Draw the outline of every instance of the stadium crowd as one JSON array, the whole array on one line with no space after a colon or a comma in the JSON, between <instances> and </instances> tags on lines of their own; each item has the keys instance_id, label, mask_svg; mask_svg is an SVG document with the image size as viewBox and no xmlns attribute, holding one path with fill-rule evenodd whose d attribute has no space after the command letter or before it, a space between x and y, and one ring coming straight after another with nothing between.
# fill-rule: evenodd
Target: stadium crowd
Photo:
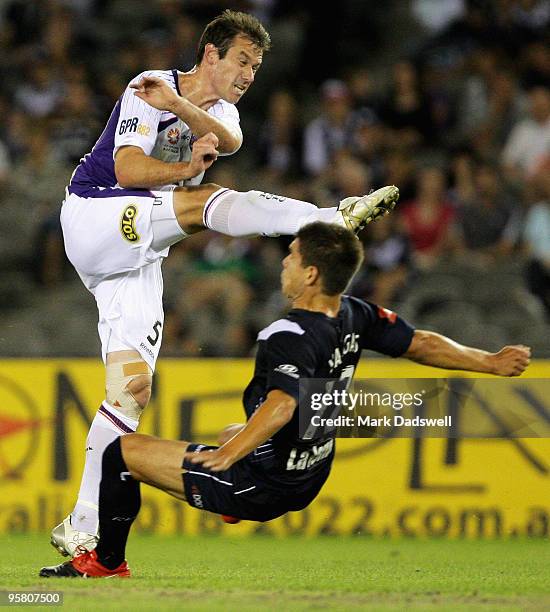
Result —
<instances>
[{"instance_id":1,"label":"stadium crowd","mask_svg":"<svg viewBox=\"0 0 550 612\"><path fill-rule=\"evenodd\" d=\"M158 0L150 3L125 0L0 0L0 113L0 176L2 297L0 307L12 321L31 308L37 320L41 310L28 295L46 294L51 302L78 282L64 255L58 215L65 186L80 157L91 149L116 101L130 79L145 69L192 68L201 27L224 8L249 10L262 19L273 37L273 50L267 54L256 83L239 106L244 135L244 146L235 156L217 161L204 179L241 190L259 189L329 206L343 198L386 184L398 184L402 198L394 214L362 232L366 261L350 292L390 307L402 307L413 323L435 324L446 334L454 333L429 316L450 318L462 306L488 342L522 341L539 338L550 318L550 1L546 0L422 0L378 2L343 0L337 6L300 0ZM278 295L280 264L288 239L234 239L206 231L176 245L164 263L166 314L162 355L246 356L253 345L256 331L285 307ZM52 344L39 349L51 355ZM24 296L15 293L19 282ZM6 342L1 352L11 353Z\"/></svg>"}]
</instances>

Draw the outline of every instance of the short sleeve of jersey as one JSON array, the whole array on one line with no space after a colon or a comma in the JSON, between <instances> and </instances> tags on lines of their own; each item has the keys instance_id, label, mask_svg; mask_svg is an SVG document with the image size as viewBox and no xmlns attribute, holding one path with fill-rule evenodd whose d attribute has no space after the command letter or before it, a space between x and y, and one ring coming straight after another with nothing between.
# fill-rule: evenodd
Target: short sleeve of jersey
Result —
<instances>
[{"instance_id":1,"label":"short sleeve of jersey","mask_svg":"<svg viewBox=\"0 0 550 612\"><path fill-rule=\"evenodd\" d=\"M353 300L361 309L366 322L362 335L362 349L372 350L393 357L398 357L402 355L408 350L414 334L414 327L392 311L374 304L357 300Z\"/></svg>"},{"instance_id":2,"label":"short sleeve of jersey","mask_svg":"<svg viewBox=\"0 0 550 612\"><path fill-rule=\"evenodd\" d=\"M140 147L148 156L152 152L158 135L158 127L163 111L158 110L148 104L135 95L135 91L128 86L125 91L120 101L120 112L115 132L113 156L120 147L129 145ZM151 71L140 74L129 83L133 84L138 83L142 76L153 75L164 79L175 88L174 81L169 72L157 71Z\"/></svg>"},{"instance_id":3,"label":"short sleeve of jersey","mask_svg":"<svg viewBox=\"0 0 550 612\"><path fill-rule=\"evenodd\" d=\"M315 361L313 348L310 344L306 335L287 332L280 332L271 335L266 341L267 363L266 393L274 389L279 389L299 400L299 379L303 377L311 378L315 371Z\"/></svg>"},{"instance_id":4,"label":"short sleeve of jersey","mask_svg":"<svg viewBox=\"0 0 550 612\"><path fill-rule=\"evenodd\" d=\"M240 118L239 113L235 105L229 103L222 100L220 100L207 111L217 119L226 125L234 134L239 136L242 145L243 136L240 124ZM220 156L225 156L233 153L221 153Z\"/></svg>"}]
</instances>

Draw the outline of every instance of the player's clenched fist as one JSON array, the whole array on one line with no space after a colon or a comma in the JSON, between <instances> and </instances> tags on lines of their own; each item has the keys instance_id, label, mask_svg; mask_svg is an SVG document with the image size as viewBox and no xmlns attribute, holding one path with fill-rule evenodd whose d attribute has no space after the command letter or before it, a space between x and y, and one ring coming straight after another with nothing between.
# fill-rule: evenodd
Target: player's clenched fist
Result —
<instances>
[{"instance_id":1,"label":"player's clenched fist","mask_svg":"<svg viewBox=\"0 0 550 612\"><path fill-rule=\"evenodd\" d=\"M523 345L504 346L499 352L493 354L494 364L494 373L501 376L518 376L522 374L530 363L531 349Z\"/></svg>"},{"instance_id":2,"label":"player's clenched fist","mask_svg":"<svg viewBox=\"0 0 550 612\"><path fill-rule=\"evenodd\" d=\"M207 170L216 160L218 156L218 152L217 148L219 140L214 133L210 132L195 141L192 146L192 150L191 159L189 163L189 169L193 177Z\"/></svg>"},{"instance_id":3,"label":"player's clenched fist","mask_svg":"<svg viewBox=\"0 0 550 612\"><path fill-rule=\"evenodd\" d=\"M215 472L227 470L235 463L235 459L228 454L223 448L217 448L219 449L205 451L198 453L186 453L183 458L193 464L201 464L208 469Z\"/></svg>"},{"instance_id":4,"label":"player's clenched fist","mask_svg":"<svg viewBox=\"0 0 550 612\"><path fill-rule=\"evenodd\" d=\"M145 76L136 84L131 84L130 87L135 90L135 95L150 105L159 110L172 111L181 97L170 87L166 81L161 78L154 76Z\"/></svg>"}]
</instances>

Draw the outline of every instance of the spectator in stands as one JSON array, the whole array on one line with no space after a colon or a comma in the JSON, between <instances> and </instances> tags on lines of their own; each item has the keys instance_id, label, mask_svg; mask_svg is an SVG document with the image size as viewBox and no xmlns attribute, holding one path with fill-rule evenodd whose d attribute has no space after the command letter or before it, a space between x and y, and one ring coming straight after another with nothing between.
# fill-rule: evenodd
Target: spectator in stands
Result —
<instances>
[{"instance_id":1,"label":"spectator in stands","mask_svg":"<svg viewBox=\"0 0 550 612\"><path fill-rule=\"evenodd\" d=\"M416 198L408 202L404 202L401 211L401 216L406 232L410 239L415 256L415 261L420 268L428 269L437 264L442 255L451 249L451 232L455 215L454 208L448 200L446 194L446 178L444 172L435 166L422 168L418 174Z\"/></svg>"},{"instance_id":2,"label":"spectator in stands","mask_svg":"<svg viewBox=\"0 0 550 612\"><path fill-rule=\"evenodd\" d=\"M6 184L8 180L9 174L11 167L9 152L7 147L0 139L0 185L4 190Z\"/></svg>"},{"instance_id":3,"label":"spectator in stands","mask_svg":"<svg viewBox=\"0 0 550 612\"><path fill-rule=\"evenodd\" d=\"M40 118L51 116L57 109L64 95L63 81L54 74L54 66L46 57L42 56L36 58L32 64L28 67L26 80L19 85L15 93L15 99L19 107L23 109L27 114L34 118Z\"/></svg>"},{"instance_id":4,"label":"spectator in stands","mask_svg":"<svg viewBox=\"0 0 550 612\"><path fill-rule=\"evenodd\" d=\"M394 216L391 220L389 217L381 222L372 231L359 235L365 246L365 258L362 266L356 275L350 288L350 294L391 308L406 286L411 274L413 266L410 244L407 236L396 228L398 224Z\"/></svg>"},{"instance_id":5,"label":"spectator in stands","mask_svg":"<svg viewBox=\"0 0 550 612\"><path fill-rule=\"evenodd\" d=\"M488 114L488 101L490 84L497 72L499 59L497 50L493 48L481 48L472 53L466 66L465 77L460 81L459 104L459 130L467 137L485 120Z\"/></svg>"},{"instance_id":6,"label":"spectator in stands","mask_svg":"<svg viewBox=\"0 0 550 612\"><path fill-rule=\"evenodd\" d=\"M82 156L82 152L90 150L94 143L101 126L97 119L95 99L93 92L86 83L77 81L67 83L67 94L61 102L59 110L52 122L52 148L57 158L68 165L76 165Z\"/></svg>"},{"instance_id":7,"label":"spectator in stands","mask_svg":"<svg viewBox=\"0 0 550 612\"><path fill-rule=\"evenodd\" d=\"M523 87L528 90L536 86L542 86L550 89L550 48L541 40L533 40L522 51L521 55L522 65L520 76Z\"/></svg>"},{"instance_id":8,"label":"spectator in stands","mask_svg":"<svg viewBox=\"0 0 550 612\"><path fill-rule=\"evenodd\" d=\"M426 109L429 115L430 126L429 131L429 145L434 148L445 149L452 145L456 140L457 115L456 90L456 76L448 67L445 62L439 60L430 63L423 67L421 75L423 86Z\"/></svg>"},{"instance_id":9,"label":"spectator in stands","mask_svg":"<svg viewBox=\"0 0 550 612\"><path fill-rule=\"evenodd\" d=\"M43 44L48 53L49 62L63 66L71 64L71 46L74 40L74 27L76 22L71 10L62 4L52 3L51 12L47 21L44 27L43 38Z\"/></svg>"},{"instance_id":10,"label":"spectator in stands","mask_svg":"<svg viewBox=\"0 0 550 612\"><path fill-rule=\"evenodd\" d=\"M64 192L64 186L70 176L71 168L58 160L51 145L51 137L48 128L26 123L26 150L11 173L8 193L10 198L16 198L22 214L29 216L35 221L40 218L40 206L44 207L46 213L58 213L59 201Z\"/></svg>"},{"instance_id":11,"label":"spectator in stands","mask_svg":"<svg viewBox=\"0 0 550 612\"><path fill-rule=\"evenodd\" d=\"M532 293L540 298L550 320L550 164L546 164L535 179L540 188L542 198L530 208L526 217L523 229L523 238L528 254L528 259L526 269L526 277L528 286Z\"/></svg>"},{"instance_id":12,"label":"spectator in stands","mask_svg":"<svg viewBox=\"0 0 550 612\"><path fill-rule=\"evenodd\" d=\"M504 189L501 177L496 167L482 162L475 171L474 178L474 192L471 200L462 202L458 211L457 251L467 263L485 265L493 263L503 256L510 255L518 237L519 219L520 213L511 196L509 190Z\"/></svg>"},{"instance_id":13,"label":"spectator in stands","mask_svg":"<svg viewBox=\"0 0 550 612\"><path fill-rule=\"evenodd\" d=\"M392 81L389 94L382 108L382 118L393 131L395 142L402 146L414 147L423 143L431 136L431 125L429 111L425 103L421 89L417 71L414 65L407 61L401 61L394 65L392 75Z\"/></svg>"},{"instance_id":14,"label":"spectator in stands","mask_svg":"<svg viewBox=\"0 0 550 612\"><path fill-rule=\"evenodd\" d=\"M474 176L475 170L475 163L471 152L467 150L459 150L453 155L450 166L451 168L451 187L449 191L449 198L452 202L455 208L459 207L461 203L467 202L473 200L475 192Z\"/></svg>"},{"instance_id":15,"label":"spectator in stands","mask_svg":"<svg viewBox=\"0 0 550 612\"><path fill-rule=\"evenodd\" d=\"M502 156L504 167L509 177L517 181L524 180L535 173L550 157L550 89L540 86L535 86L529 93L529 116L515 125L506 143Z\"/></svg>"},{"instance_id":16,"label":"spectator in stands","mask_svg":"<svg viewBox=\"0 0 550 612\"><path fill-rule=\"evenodd\" d=\"M371 175L371 183L375 185L384 184L384 157L387 144L387 129L374 111L368 108L362 108L357 111L357 127L354 138L353 149L354 155L363 163L367 166Z\"/></svg>"},{"instance_id":17,"label":"spectator in stands","mask_svg":"<svg viewBox=\"0 0 550 612\"><path fill-rule=\"evenodd\" d=\"M172 42L175 47L175 53L178 58L178 64L185 69L191 69L195 62L196 49L195 48L195 41L200 37L200 29L195 20L188 15L183 14L178 16L173 23L173 33Z\"/></svg>"},{"instance_id":18,"label":"spectator in stands","mask_svg":"<svg viewBox=\"0 0 550 612\"><path fill-rule=\"evenodd\" d=\"M442 31L456 20L463 17L465 12L465 4L464 0L413 0L411 5L412 13L422 26L428 30L432 36Z\"/></svg>"},{"instance_id":19,"label":"spectator in stands","mask_svg":"<svg viewBox=\"0 0 550 612\"><path fill-rule=\"evenodd\" d=\"M343 81L332 79L324 82L321 88L321 100L322 112L306 126L304 137L303 163L307 172L314 176L318 175L328 168L337 152L343 149L352 149L356 124L356 118L353 112L350 93L347 87Z\"/></svg>"},{"instance_id":20,"label":"spectator in stands","mask_svg":"<svg viewBox=\"0 0 550 612\"><path fill-rule=\"evenodd\" d=\"M379 96L376 92L372 72L364 65L352 66L347 72L345 81L349 89L352 100L352 104L354 109L359 111L366 110L376 113L380 105L380 101Z\"/></svg>"},{"instance_id":21,"label":"spectator in stands","mask_svg":"<svg viewBox=\"0 0 550 612\"><path fill-rule=\"evenodd\" d=\"M370 189L371 185L369 168L356 157L348 151L343 150L335 154L333 162L330 168L325 171L313 184L315 194L313 199L321 206L329 206L334 199L342 199L350 196L354 193L353 189L362 188L361 193L368 193Z\"/></svg>"},{"instance_id":22,"label":"spectator in stands","mask_svg":"<svg viewBox=\"0 0 550 612\"><path fill-rule=\"evenodd\" d=\"M476 72L466 80L461 109L460 129L464 137L470 137L481 129L488 128L490 132L491 146L497 151L502 148L513 126L518 122L525 105L525 100L518 88L515 75L509 70L499 66L499 58L496 50L482 49L474 56Z\"/></svg>"},{"instance_id":23,"label":"spectator in stands","mask_svg":"<svg viewBox=\"0 0 550 612\"><path fill-rule=\"evenodd\" d=\"M258 149L259 161L273 180L281 179L290 175L293 176L301 174L301 162L302 136L297 102L293 95L287 90L280 89L274 92L270 97L268 107L268 114L259 134Z\"/></svg>"},{"instance_id":24,"label":"spectator in stands","mask_svg":"<svg viewBox=\"0 0 550 612\"><path fill-rule=\"evenodd\" d=\"M246 356L253 340L250 335L249 324L249 307L253 298L250 282L257 272L248 256L249 244L247 240L230 238L223 236L211 235L203 242L204 247L199 257L194 260L189 280L180 288L178 301L174 305L184 321L188 321L183 328L183 335L187 348L198 346L201 356L221 356L225 355Z\"/></svg>"},{"instance_id":25,"label":"spectator in stands","mask_svg":"<svg viewBox=\"0 0 550 612\"><path fill-rule=\"evenodd\" d=\"M399 185L401 202L413 199L416 193L415 184L415 167L413 158L408 151L399 148L392 148L384 155L384 180L390 184Z\"/></svg>"},{"instance_id":26,"label":"spectator in stands","mask_svg":"<svg viewBox=\"0 0 550 612\"><path fill-rule=\"evenodd\" d=\"M5 221L11 224L10 233L14 248L22 250L25 254L25 261L31 260L33 277L40 285L53 286L63 281L66 277L66 271L58 209L60 198L72 169L56 159L48 129L24 122L27 128L25 141L26 149L15 164L3 189L3 212Z\"/></svg>"}]
</instances>

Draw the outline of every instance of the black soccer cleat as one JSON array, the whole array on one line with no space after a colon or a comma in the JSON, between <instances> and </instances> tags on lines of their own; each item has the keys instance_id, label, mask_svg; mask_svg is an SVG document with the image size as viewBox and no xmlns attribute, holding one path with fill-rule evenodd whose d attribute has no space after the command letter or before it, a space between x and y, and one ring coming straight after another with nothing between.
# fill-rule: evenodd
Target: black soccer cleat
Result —
<instances>
[{"instance_id":1,"label":"black soccer cleat","mask_svg":"<svg viewBox=\"0 0 550 612\"><path fill-rule=\"evenodd\" d=\"M68 578L83 577L83 574L81 573L73 566L71 561L67 561L69 562L62 563L58 565L45 567L41 568L39 575L40 577L55 578Z\"/></svg>"}]
</instances>

